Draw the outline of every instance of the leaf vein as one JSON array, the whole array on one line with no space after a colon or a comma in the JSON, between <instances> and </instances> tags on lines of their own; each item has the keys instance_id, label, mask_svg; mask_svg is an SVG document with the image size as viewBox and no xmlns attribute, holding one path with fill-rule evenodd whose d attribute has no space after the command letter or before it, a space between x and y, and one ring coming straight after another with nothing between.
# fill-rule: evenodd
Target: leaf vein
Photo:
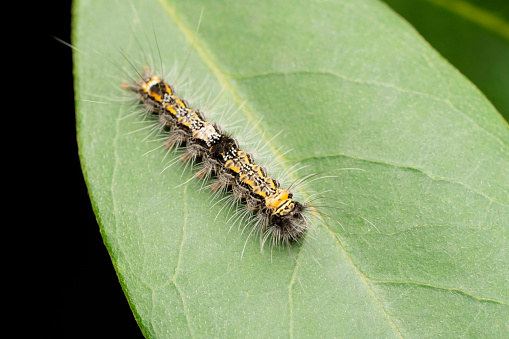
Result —
<instances>
[{"instance_id":1,"label":"leaf vein","mask_svg":"<svg viewBox=\"0 0 509 339\"><path fill-rule=\"evenodd\" d=\"M421 173L433 180L438 180L461 185L474 192L484 197L489 200L506 207L509 207L509 204L499 201L496 199L481 191L480 191L461 181L437 176L434 175L421 168L409 165L396 163L377 159L373 159L361 157L339 152L335 153L329 154L321 154L305 155L301 157L292 159L290 160L301 162L305 160L338 157L345 157L357 160L361 160L367 162L392 166L399 168L408 169L416 171Z\"/></svg>"},{"instance_id":2,"label":"leaf vein","mask_svg":"<svg viewBox=\"0 0 509 339\"><path fill-rule=\"evenodd\" d=\"M509 302L502 300L491 298L481 297L469 292L459 288L443 286L416 281L408 280L381 280L368 277L368 279L374 283L379 284L408 285L412 285L437 289L449 291L456 292L479 301L486 302L490 302L503 305L509 306Z\"/></svg>"},{"instance_id":3,"label":"leaf vein","mask_svg":"<svg viewBox=\"0 0 509 339\"><path fill-rule=\"evenodd\" d=\"M379 306L391 325L394 329L400 338L404 338L401 332L397 326L392 319L391 315L388 313L383 304L374 291L371 286L368 282L369 278L364 274L354 262L348 251L344 247L336 233L325 223L324 224L326 228L333 236L335 240L338 244L340 249L344 252L345 256L350 264L367 287L369 294L371 294L375 301Z\"/></svg>"},{"instance_id":4,"label":"leaf vein","mask_svg":"<svg viewBox=\"0 0 509 339\"><path fill-rule=\"evenodd\" d=\"M266 76L277 75L285 76L291 74L312 74L333 76L348 82L365 85L381 87L394 90L398 92L420 96L437 102L440 102L448 106L454 111L464 116L472 125L481 130L487 135L492 138L504 148L508 146L497 136L479 125L474 119L464 112L460 110L447 98L440 98L424 92L399 87L393 84L356 79L330 71L316 70L294 70L292 71L271 71L249 74L239 76L227 75L233 79L237 79L240 80Z\"/></svg>"},{"instance_id":5,"label":"leaf vein","mask_svg":"<svg viewBox=\"0 0 509 339\"><path fill-rule=\"evenodd\" d=\"M172 282L176 288L177 291L182 301L182 304L183 306L186 319L186 322L189 330L192 338L196 337L194 333L194 331L191 325L191 321L189 317L188 307L186 305L185 299L180 287L178 283L174 280L172 280Z\"/></svg>"}]
</instances>

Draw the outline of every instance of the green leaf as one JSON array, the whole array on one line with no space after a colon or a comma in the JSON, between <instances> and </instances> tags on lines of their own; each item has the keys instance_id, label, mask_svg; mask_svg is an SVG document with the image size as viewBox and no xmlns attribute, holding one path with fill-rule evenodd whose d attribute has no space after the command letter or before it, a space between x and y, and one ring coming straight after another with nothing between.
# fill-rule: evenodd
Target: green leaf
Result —
<instances>
[{"instance_id":1,"label":"green leaf","mask_svg":"<svg viewBox=\"0 0 509 339\"><path fill-rule=\"evenodd\" d=\"M372 0L302 1L136 1L128 2L80 0L75 3L73 41L79 52L74 53L79 146L84 174L105 243L139 326L146 337L460 337L504 337L509 331L508 239L509 215L509 126L478 89L434 51L408 24L380 2ZM233 106L232 121L255 126L241 133L265 143L282 171L300 163L306 167L292 176L346 168L362 169L329 172L335 176L311 182L303 193L328 192L320 212L325 222L315 220L302 245L293 246L291 255L285 250L261 251L258 240L233 227L228 214L196 180L185 183L194 172L178 166L163 170L177 156L160 148L148 131L132 132L144 126L141 116L129 116L134 108L114 100L122 95L120 68L131 68L127 60L143 63L141 53L152 56L156 69L160 58L154 37L167 70L174 65L189 71L191 99L203 92ZM198 35L193 34L204 10Z\"/></svg>"},{"instance_id":2,"label":"green leaf","mask_svg":"<svg viewBox=\"0 0 509 339\"><path fill-rule=\"evenodd\" d=\"M416 0L412 1L400 0L383 0L412 24L427 41L464 74L483 92L505 118L509 122L509 61L509 7L507 0Z\"/></svg>"}]
</instances>

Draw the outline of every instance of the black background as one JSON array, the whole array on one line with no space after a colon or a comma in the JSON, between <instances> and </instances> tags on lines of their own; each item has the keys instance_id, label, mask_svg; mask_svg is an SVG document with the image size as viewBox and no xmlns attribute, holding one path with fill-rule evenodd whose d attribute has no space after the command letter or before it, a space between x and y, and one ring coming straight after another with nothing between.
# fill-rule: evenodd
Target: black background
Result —
<instances>
[{"instance_id":1,"label":"black background","mask_svg":"<svg viewBox=\"0 0 509 339\"><path fill-rule=\"evenodd\" d=\"M29 268L28 286L33 295L29 297L27 308L35 318L44 319L41 328L37 328L38 337L65 338L138 338L143 337L123 292L107 250L103 242L87 191L80 165L76 137L71 48L55 40L53 36L69 42L71 23L71 1L47 1L35 10L36 21L32 21L36 35L41 37L41 41L34 40L28 45L29 55L35 63L31 72L37 71L31 79L37 79L34 94L37 103L44 108L24 128L28 145L37 156L29 159L28 172L41 174L31 187L37 193L29 199L42 209L24 209L25 217L35 220L29 223L29 234L35 236L34 253L30 254L21 266ZM25 323L20 331L29 330L30 324Z\"/></svg>"}]
</instances>

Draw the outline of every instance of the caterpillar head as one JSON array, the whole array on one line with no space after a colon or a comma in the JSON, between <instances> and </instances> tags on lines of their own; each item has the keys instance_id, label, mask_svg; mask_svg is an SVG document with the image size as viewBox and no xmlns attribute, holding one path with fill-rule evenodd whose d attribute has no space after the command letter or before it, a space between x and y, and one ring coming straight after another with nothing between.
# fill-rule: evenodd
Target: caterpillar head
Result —
<instances>
[{"instance_id":1,"label":"caterpillar head","mask_svg":"<svg viewBox=\"0 0 509 339\"><path fill-rule=\"evenodd\" d=\"M275 195L274 201L268 198L265 206L260 213L266 226L262 229L265 233L263 242L270 238L273 245L287 245L300 239L308 227L308 223L303 214L306 210L306 206L296 201L292 200L292 194L285 190L279 190L279 194ZM276 206L278 208L272 208Z\"/></svg>"},{"instance_id":2,"label":"caterpillar head","mask_svg":"<svg viewBox=\"0 0 509 339\"><path fill-rule=\"evenodd\" d=\"M305 206L294 200L291 207L283 214L272 214L269 219L269 227L267 231L271 233L273 238L276 243L280 241L284 244L288 244L291 242L297 241L301 238L308 226L306 220L303 215L305 208Z\"/></svg>"}]
</instances>

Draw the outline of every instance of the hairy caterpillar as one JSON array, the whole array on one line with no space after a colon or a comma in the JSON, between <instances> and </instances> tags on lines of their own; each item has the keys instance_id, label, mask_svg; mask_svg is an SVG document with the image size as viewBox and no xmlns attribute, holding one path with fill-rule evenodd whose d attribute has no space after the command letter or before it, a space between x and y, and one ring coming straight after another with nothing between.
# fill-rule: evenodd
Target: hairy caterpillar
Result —
<instances>
[{"instance_id":1,"label":"hairy caterpillar","mask_svg":"<svg viewBox=\"0 0 509 339\"><path fill-rule=\"evenodd\" d=\"M248 210L257 211L257 220L253 227L263 233L263 242L270 238L273 244L282 244L287 245L300 239L308 227L308 221L304 215L307 205L293 200L293 194L289 189L281 188L279 182L268 175L265 168L255 163L252 155L241 149L238 142L231 136L223 132L219 126L206 120L202 112L189 106L188 102L180 98L175 94L175 90L161 78L154 74L149 68L145 67L142 76L135 82L122 84L122 88L135 92L145 108L147 113L157 116L162 128L166 130L168 136L165 146L169 148L185 144L185 150L180 159L185 162L193 161L198 157L202 157L202 163L195 177L207 179L214 174L218 177L210 189L222 191L228 187L232 188L233 197L238 200L244 199Z\"/></svg>"},{"instance_id":2,"label":"hairy caterpillar","mask_svg":"<svg viewBox=\"0 0 509 339\"><path fill-rule=\"evenodd\" d=\"M212 188L217 192L224 192L228 186L232 188L230 195L236 203L242 198L246 203L234 206L245 206L237 209L239 223L249 224L249 213L256 216L251 233L259 232L262 236L262 246L269 238L273 244L287 244L300 239L310 224L309 217L317 215L312 212L309 200L295 200L290 188L294 191L295 185L279 187L280 177L276 180L246 152L232 136L223 132L221 128L205 119L201 111L192 108L179 95L170 100L174 92L171 86L162 81L162 77L153 74L164 74L161 54L167 59L167 52L160 52L157 42L152 41L152 47L141 46L137 36L133 40L143 52L142 62L137 61L131 57L132 52L123 53L124 66L120 65L118 59L119 55L117 46L116 55L106 57L110 63L109 74L121 70L124 82L129 77L123 87L135 94L148 116L157 116L159 129L164 129L167 134L166 147L172 147L184 144L184 154L181 159L192 164L197 157L203 158L196 176L206 179L214 174L219 174ZM175 120L175 115L167 110L168 106L176 111L177 99L181 104L180 109L191 112L194 116L188 124L194 122L207 129L204 135L195 142L196 137L188 127ZM234 151L231 159L220 159L221 152L213 154L210 147L221 145L226 149L229 145ZM154 69L150 54L159 55L159 60L154 64L160 64L156 73L148 70L141 70L142 66L150 65L150 69ZM150 93L153 86L155 95L144 97L143 91ZM173 37L169 41L171 46L180 46ZM120 88L120 80L109 85ZM172 79L171 84L179 83L179 79ZM168 42L161 44L168 50ZM98 91L101 96L111 98L111 95L103 95ZM158 39L154 30L153 40ZM327 203L330 205L333 200L329 199ZM308 130L302 128L298 133ZM282 139L276 143L281 146ZM298 179L298 184L305 180ZM245 167L242 171L239 164ZM117 45L124 46L124 42ZM226 161L230 167L226 168ZM223 211L231 211L231 208Z\"/></svg>"}]
</instances>

